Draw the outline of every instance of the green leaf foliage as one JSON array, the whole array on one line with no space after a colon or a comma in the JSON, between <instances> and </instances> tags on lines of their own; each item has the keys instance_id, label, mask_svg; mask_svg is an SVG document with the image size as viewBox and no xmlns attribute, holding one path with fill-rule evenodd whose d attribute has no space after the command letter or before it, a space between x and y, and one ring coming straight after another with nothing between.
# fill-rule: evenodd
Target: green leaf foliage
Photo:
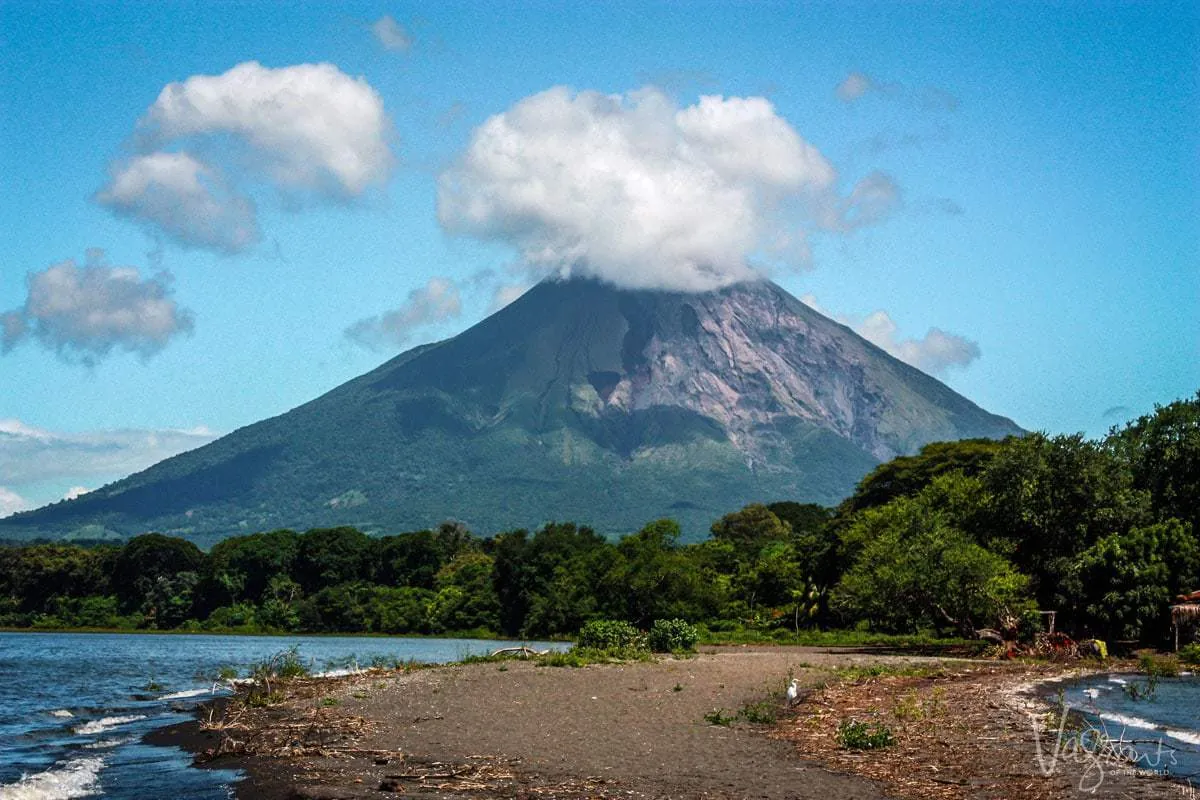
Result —
<instances>
[{"instance_id":1,"label":"green leaf foliage","mask_svg":"<svg viewBox=\"0 0 1200 800\"><path fill-rule=\"evenodd\" d=\"M699 638L699 633L697 629L686 621L681 619L671 619L669 620L655 620L648 633L648 642L650 649L654 652L689 652L694 650Z\"/></svg>"},{"instance_id":2,"label":"green leaf foliage","mask_svg":"<svg viewBox=\"0 0 1200 800\"><path fill-rule=\"evenodd\" d=\"M602 650L612 650L628 648L643 649L646 643L644 636L636 627L622 620L594 620L582 626L576 642L578 647Z\"/></svg>"},{"instance_id":3,"label":"green leaf foliage","mask_svg":"<svg viewBox=\"0 0 1200 800\"><path fill-rule=\"evenodd\" d=\"M1182 593L1200 588L1200 540L1196 537L1198 397L1160 407L1097 442L1078 436L1029 435L997 442L976 440L936 444L878 467L837 510L791 501L749 505L717 518L704 542L686 544L674 519L657 519L622 537L605 537L586 526L564 521L479 538L457 521L407 533L373 536L349 527L255 533L225 538L206 553L182 538L152 533L124 542L37 543L0 546L0 626L58 629L75 627L434 634L486 631L521 637L579 636L584 653L640 652L648 635L657 650L685 649L696 640L825 641L831 626L855 627L854 638L902 634L916 641L993 626L1031 637L1042 618L1033 609L1057 610L1057 628L1075 635L1165 645L1171 635L1168 606ZM1184 642L1197 631L1180 629Z\"/></svg>"}]
</instances>

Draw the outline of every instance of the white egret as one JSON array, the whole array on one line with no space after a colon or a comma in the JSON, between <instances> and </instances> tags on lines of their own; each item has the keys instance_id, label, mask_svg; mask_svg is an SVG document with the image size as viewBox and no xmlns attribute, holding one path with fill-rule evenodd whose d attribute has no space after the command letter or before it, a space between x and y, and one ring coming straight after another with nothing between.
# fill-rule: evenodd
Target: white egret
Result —
<instances>
[{"instance_id":1,"label":"white egret","mask_svg":"<svg viewBox=\"0 0 1200 800\"><path fill-rule=\"evenodd\" d=\"M799 693L798 686L798 679L793 678L786 692L787 701L789 706L793 705L796 701Z\"/></svg>"}]
</instances>

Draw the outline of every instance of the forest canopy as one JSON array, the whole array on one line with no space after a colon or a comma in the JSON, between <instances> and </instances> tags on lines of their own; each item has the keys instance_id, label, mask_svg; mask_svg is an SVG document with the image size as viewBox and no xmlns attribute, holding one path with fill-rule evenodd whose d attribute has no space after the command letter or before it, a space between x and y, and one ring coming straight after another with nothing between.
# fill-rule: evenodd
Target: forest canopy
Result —
<instances>
[{"instance_id":1,"label":"forest canopy","mask_svg":"<svg viewBox=\"0 0 1200 800\"><path fill-rule=\"evenodd\" d=\"M1059 628L1081 636L1159 644L1169 634L1168 606L1178 594L1200 587L1200 395L1161 407L1095 441L1079 435L1044 435L937 443L879 466L862 480L854 494L835 509L786 500L746 506L713 522L710 539L696 544L680 545L678 524L663 518L613 542L572 521L480 538L452 521L433 529L372 538L353 528L271 531L227 538L206 553L183 539L151 532L120 545L41 543L0 548L0 626L15 628L94 628L433 634L470 632L528 636L571 636L590 620L614 618L646 629L654 619L679 618L720 631L796 632L806 628L855 628L877 632L971 635L976 628L1038 621L1037 610L1056 610Z\"/></svg>"}]
</instances>

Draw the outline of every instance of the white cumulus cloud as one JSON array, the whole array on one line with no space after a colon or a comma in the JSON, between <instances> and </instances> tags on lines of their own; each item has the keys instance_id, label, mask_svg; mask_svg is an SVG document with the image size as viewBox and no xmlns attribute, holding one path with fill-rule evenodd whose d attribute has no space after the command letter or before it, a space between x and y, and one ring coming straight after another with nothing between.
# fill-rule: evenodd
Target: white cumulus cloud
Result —
<instances>
[{"instance_id":1,"label":"white cumulus cloud","mask_svg":"<svg viewBox=\"0 0 1200 800\"><path fill-rule=\"evenodd\" d=\"M347 201L388 180L395 162L390 143L392 128L380 96L365 79L348 76L332 64L302 64L271 69L251 60L218 75L197 75L167 85L138 121L132 143L137 154L114 164L110 181L97 195L97 201L119 213L140 220L184 244L232 253L246 248L260 238L247 187L259 180L275 190L294 208L306 199Z\"/></svg>"},{"instance_id":2,"label":"white cumulus cloud","mask_svg":"<svg viewBox=\"0 0 1200 800\"><path fill-rule=\"evenodd\" d=\"M936 375L944 374L948 369L965 367L980 357L980 349L977 343L960 335L949 333L936 327L931 327L923 338L905 338L900 335L898 327L887 312L878 310L864 317L835 314L821 307L812 294L806 294L800 299L815 310L849 327L865 339L891 355L929 374Z\"/></svg>"},{"instance_id":3,"label":"white cumulus cloud","mask_svg":"<svg viewBox=\"0 0 1200 800\"><path fill-rule=\"evenodd\" d=\"M393 51L407 53L411 50L413 43L412 37L407 30L390 15L384 15L372 24L371 29L374 36L381 46L388 50Z\"/></svg>"},{"instance_id":4,"label":"white cumulus cloud","mask_svg":"<svg viewBox=\"0 0 1200 800\"><path fill-rule=\"evenodd\" d=\"M759 276L749 262L760 257L786 258L806 252L806 228L845 231L847 210L867 208L868 198L837 197L835 168L761 97L702 97L696 104L682 108L653 87L617 96L557 87L524 99L475 130L467 150L439 178L438 206L440 222L451 232L506 242L516 247L535 277L548 274L588 274L626 287L702 291ZM877 221L878 214L859 211L862 222Z\"/></svg>"},{"instance_id":5,"label":"white cumulus cloud","mask_svg":"<svg viewBox=\"0 0 1200 800\"><path fill-rule=\"evenodd\" d=\"M369 185L386 180L394 161L388 142L389 124L380 95L362 78L349 77L332 64L305 64L273 69L252 61L238 65L219 76L198 75L166 86L138 123L138 139L156 147L185 137L231 135L247 143L254 151L255 165L281 186L352 196L362 193Z\"/></svg>"},{"instance_id":6,"label":"white cumulus cloud","mask_svg":"<svg viewBox=\"0 0 1200 800\"><path fill-rule=\"evenodd\" d=\"M7 352L26 338L32 338L67 359L93 364L116 348L148 357L158 352L173 338L193 330L192 314L179 306L172 296L170 274L163 271L144 280L136 268L106 265L102 250L91 249L83 267L69 259L27 276L27 298L23 306L3 314L3 339L0 349Z\"/></svg>"},{"instance_id":7,"label":"white cumulus cloud","mask_svg":"<svg viewBox=\"0 0 1200 800\"><path fill-rule=\"evenodd\" d=\"M355 342L371 349L386 350L405 344L409 339L414 329L439 323L459 316L462 311L460 287L451 278L433 277L425 285L409 292L407 299L400 307L377 316L364 319L352 324L345 332L346 336Z\"/></svg>"},{"instance_id":8,"label":"white cumulus cloud","mask_svg":"<svg viewBox=\"0 0 1200 800\"><path fill-rule=\"evenodd\" d=\"M249 199L233 190L218 170L183 152L153 152L114 165L109 183L97 194L97 201L118 213L160 230L186 246L201 247L227 253L236 253L254 244L260 237L254 205Z\"/></svg>"}]
</instances>

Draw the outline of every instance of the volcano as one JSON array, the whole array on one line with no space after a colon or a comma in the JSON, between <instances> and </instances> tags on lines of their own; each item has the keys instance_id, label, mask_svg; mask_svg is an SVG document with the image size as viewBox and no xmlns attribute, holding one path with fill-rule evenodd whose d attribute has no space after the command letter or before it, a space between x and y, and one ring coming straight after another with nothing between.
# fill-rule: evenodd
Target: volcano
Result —
<instances>
[{"instance_id":1,"label":"volcano","mask_svg":"<svg viewBox=\"0 0 1200 800\"><path fill-rule=\"evenodd\" d=\"M207 545L226 536L275 528L353 525L369 532L413 531L453 518L484 534L556 521L574 520L608 534L631 532L657 517L675 517L691 540L703 536L712 520L749 502L785 499L835 504L876 464L936 440L1005 436L1023 432L1011 420L988 413L935 379L898 360L764 280L700 294L623 290L590 279L542 282L513 303L453 338L417 347L291 411L251 425L91 493L0 521L0 537L131 535L155 529Z\"/></svg>"}]
</instances>

